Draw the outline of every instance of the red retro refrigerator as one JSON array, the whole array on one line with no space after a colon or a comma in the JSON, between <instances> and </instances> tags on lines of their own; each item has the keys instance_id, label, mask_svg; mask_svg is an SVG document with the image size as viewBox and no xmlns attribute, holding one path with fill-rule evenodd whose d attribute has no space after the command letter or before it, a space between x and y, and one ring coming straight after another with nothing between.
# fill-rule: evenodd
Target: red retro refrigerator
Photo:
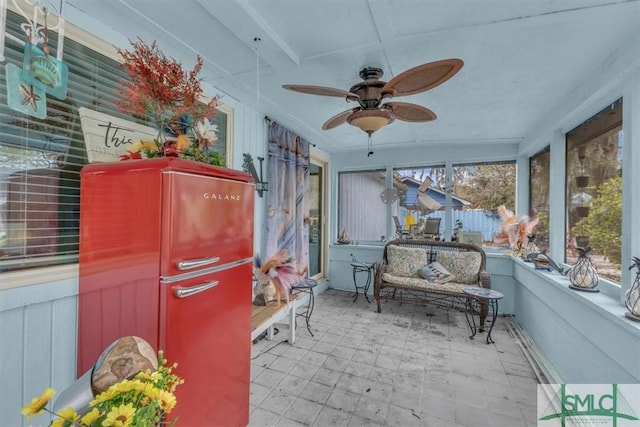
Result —
<instances>
[{"instance_id":1,"label":"red retro refrigerator","mask_svg":"<svg viewBox=\"0 0 640 427\"><path fill-rule=\"evenodd\" d=\"M102 351L121 336L134 335L147 340L154 348L164 350L169 363L178 362L176 373L186 381L176 389L177 404L169 419L179 416L179 426L245 426L249 421L251 302L253 253L253 217L255 185L250 175L238 171L175 158L159 158L86 165L81 172L81 208L78 351L78 376L92 368Z\"/></svg>"}]
</instances>

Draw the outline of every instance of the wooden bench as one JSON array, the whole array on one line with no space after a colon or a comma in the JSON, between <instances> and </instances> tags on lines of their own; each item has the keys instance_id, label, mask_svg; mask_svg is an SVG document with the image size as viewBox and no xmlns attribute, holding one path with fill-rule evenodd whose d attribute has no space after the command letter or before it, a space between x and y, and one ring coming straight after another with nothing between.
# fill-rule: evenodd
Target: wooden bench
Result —
<instances>
[{"instance_id":1,"label":"wooden bench","mask_svg":"<svg viewBox=\"0 0 640 427\"><path fill-rule=\"evenodd\" d=\"M252 305L252 324L251 341L253 341L267 330L267 339L271 340L274 336L274 324L280 322L288 316L289 334L289 343L294 345L295 339L295 316L296 305L295 301L298 299L298 295L291 295L289 303L283 302L278 308L274 302L266 306L256 305Z\"/></svg>"}]
</instances>

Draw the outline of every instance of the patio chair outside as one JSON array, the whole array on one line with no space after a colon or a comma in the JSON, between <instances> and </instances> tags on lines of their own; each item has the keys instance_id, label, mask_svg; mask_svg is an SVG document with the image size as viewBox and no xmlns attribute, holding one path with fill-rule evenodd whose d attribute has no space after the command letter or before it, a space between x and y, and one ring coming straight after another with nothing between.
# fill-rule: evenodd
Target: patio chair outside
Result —
<instances>
[{"instance_id":1,"label":"patio chair outside","mask_svg":"<svg viewBox=\"0 0 640 427\"><path fill-rule=\"evenodd\" d=\"M398 216L394 215L393 218L395 225L396 233L399 238L404 238L408 237L409 233L409 230L408 230L400 224L400 222Z\"/></svg>"},{"instance_id":2,"label":"patio chair outside","mask_svg":"<svg viewBox=\"0 0 640 427\"><path fill-rule=\"evenodd\" d=\"M440 230L439 232L440 226L441 218L436 218L428 217L426 220L424 225L422 237L426 239L435 240L440 240Z\"/></svg>"}]
</instances>

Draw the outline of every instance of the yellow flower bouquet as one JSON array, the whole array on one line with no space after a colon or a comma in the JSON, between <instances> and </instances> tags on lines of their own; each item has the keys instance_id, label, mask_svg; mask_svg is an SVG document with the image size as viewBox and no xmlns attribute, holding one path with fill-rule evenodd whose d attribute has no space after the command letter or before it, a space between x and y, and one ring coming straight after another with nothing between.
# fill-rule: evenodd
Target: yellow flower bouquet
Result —
<instances>
[{"instance_id":1,"label":"yellow flower bouquet","mask_svg":"<svg viewBox=\"0 0 640 427\"><path fill-rule=\"evenodd\" d=\"M88 412L81 415L74 408L68 407L56 413L46 408L55 392L52 388L47 388L40 397L33 398L32 402L22 408L22 414L29 418L43 412L49 412L55 417L50 427L71 427L75 426L94 427L125 427L129 426L142 427L160 426L166 423L165 416L170 413L176 404L175 388L184 381L171 371L178 365L168 366L162 351L158 351L158 368L155 372L149 370L136 374L132 379L125 379L114 384L105 391L99 394L89 403ZM168 425L173 425L176 420L172 420Z\"/></svg>"}]
</instances>

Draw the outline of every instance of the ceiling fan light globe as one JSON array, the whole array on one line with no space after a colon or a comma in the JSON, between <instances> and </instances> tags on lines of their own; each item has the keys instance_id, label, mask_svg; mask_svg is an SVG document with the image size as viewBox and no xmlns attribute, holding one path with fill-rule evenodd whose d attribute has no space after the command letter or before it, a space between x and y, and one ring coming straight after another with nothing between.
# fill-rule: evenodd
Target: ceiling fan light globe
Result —
<instances>
[{"instance_id":1,"label":"ceiling fan light globe","mask_svg":"<svg viewBox=\"0 0 640 427\"><path fill-rule=\"evenodd\" d=\"M357 127L363 131L370 135L377 131L388 124L393 120L390 113L388 111L374 110L363 110L359 111L356 111L347 118L347 122L351 125Z\"/></svg>"}]
</instances>

